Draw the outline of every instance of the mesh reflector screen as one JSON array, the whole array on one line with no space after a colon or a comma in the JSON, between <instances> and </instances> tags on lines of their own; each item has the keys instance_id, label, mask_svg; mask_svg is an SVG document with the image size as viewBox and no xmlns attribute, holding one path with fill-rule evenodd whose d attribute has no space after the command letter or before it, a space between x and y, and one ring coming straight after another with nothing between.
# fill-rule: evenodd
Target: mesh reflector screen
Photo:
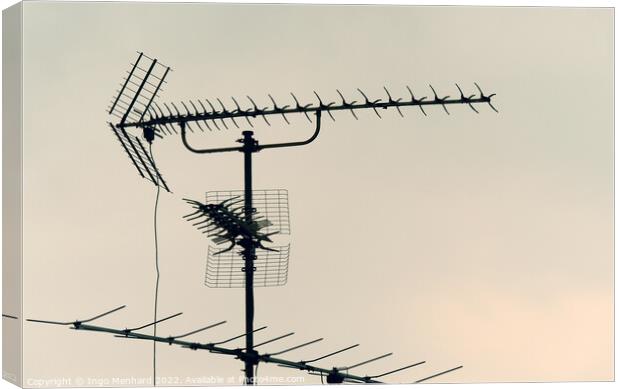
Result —
<instances>
[{"instance_id":1,"label":"mesh reflector screen","mask_svg":"<svg viewBox=\"0 0 620 389\"><path fill-rule=\"evenodd\" d=\"M288 191L284 189L268 189L264 190L254 190L252 198L253 206L257 211L256 217L263 217L273 224L261 229L261 233L279 232L279 234L290 235L290 220L288 198ZM243 190L231 190L229 191L214 191L206 192L206 202L209 204L219 203L234 197L241 199L245 198ZM244 205L240 202L240 206Z\"/></svg>"},{"instance_id":2,"label":"mesh reflector screen","mask_svg":"<svg viewBox=\"0 0 620 389\"><path fill-rule=\"evenodd\" d=\"M245 272L243 271L245 264L243 259L239 252L232 251L216 255L213 254L220 249L209 246L208 251L208 255L205 276L205 285L212 288L241 288L245 286ZM278 252L257 249L254 264L255 269L254 276L254 287L267 287L284 285L287 281L290 250L290 245L285 246L273 247Z\"/></svg>"}]
</instances>

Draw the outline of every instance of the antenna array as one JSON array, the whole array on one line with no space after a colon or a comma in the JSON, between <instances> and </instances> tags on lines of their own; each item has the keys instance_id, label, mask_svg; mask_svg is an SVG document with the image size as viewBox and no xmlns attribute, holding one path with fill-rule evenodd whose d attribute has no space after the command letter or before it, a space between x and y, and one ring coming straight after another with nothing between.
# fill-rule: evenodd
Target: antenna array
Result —
<instances>
[{"instance_id":1,"label":"antenna array","mask_svg":"<svg viewBox=\"0 0 620 389\"><path fill-rule=\"evenodd\" d=\"M336 90L341 102L325 102L315 90L314 93L317 101L301 104L296 95L291 92L292 102L286 105L279 105L270 93L268 97L271 104L260 108L252 97L246 95L249 105L242 107L237 98L231 97L234 108L227 107L220 98L216 98L216 105L209 99L184 102L180 103L181 109L175 104L163 104L164 109L156 103L148 110L148 116L143 120L124 123L125 127L155 128L160 136L178 134L174 124L185 123L189 132L228 129L231 124L240 129L238 120L244 120L250 127L254 127L253 120L260 118L268 125L272 126L268 118L272 116L280 116L287 125L291 123L286 115L297 114L303 114L308 121L312 122L310 114L320 111L327 113L334 122L336 119L332 112L343 111L349 111L354 118L358 121L358 111L370 109L381 119L380 111L393 108L401 117L405 117L402 108L409 107L418 107L421 113L427 117L427 113L424 107L440 104L447 115L449 105L468 105L475 113L479 113L478 109L473 105L482 103L487 104L497 113L497 110L491 101L495 94L486 95L478 84L474 83L478 93L465 95L460 86L455 84L459 94L455 99L448 96L440 97L433 86L429 85L432 92L432 97L425 96L416 98L411 88L406 86L408 96L394 99L391 92L384 86L386 96L379 98L369 98L365 92L358 87L357 91L360 95L360 100L346 100L340 90Z\"/></svg>"},{"instance_id":2,"label":"antenna array","mask_svg":"<svg viewBox=\"0 0 620 389\"><path fill-rule=\"evenodd\" d=\"M312 375L318 375L328 383L381 383L381 378L426 363L421 361L389 371L372 375L353 374L349 372L393 354L388 353L343 367L320 367L314 363L360 346L353 345L310 359L298 361L283 359L280 355L321 342L323 337L271 352L263 352L262 347L292 336L293 332L255 343L253 335L267 327L254 328L254 286L281 286L287 281L290 246L271 246L271 236L278 234L290 234L288 195L285 190L269 190L255 191L252 187L252 155L261 150L308 145L318 138L321 127L322 114L326 113L335 122L335 112L347 111L358 121L360 111L371 110L381 119L381 112L392 109L404 118L404 108L415 107L426 117L428 106L441 106L447 115L449 105L466 105L478 115L477 105L486 104L497 113L491 101L495 94L485 94L478 84L474 83L477 93L466 94L457 83L458 97L439 96L431 84L432 96L416 97L410 87L406 87L409 96L395 98L385 86L385 96L374 99L358 88L359 100L348 99L337 89L340 102L327 102L315 91L316 101L302 104L295 94L291 93L292 101L285 105L280 104L269 94L269 105L261 107L249 95L243 108L236 97L231 98L233 109L217 97L215 104L209 99L159 105L156 100L171 69L140 52L107 110L120 121L109 125L139 174L157 186L170 190L139 137L129 133L129 129L139 129L150 147L155 139L180 132L183 145L191 152L205 154L228 152L241 152L244 157L244 191L229 191L207 192L205 203L194 200L184 199L192 208L192 213L183 216L217 245L227 243L228 247L219 251L209 246L205 282L209 287L245 287L245 332L227 339L206 343L181 340L225 323L219 322L178 335L165 337L146 334L140 331L181 315L176 314L136 327L121 329L97 326L88 323L123 309L122 306L89 319L64 322L28 319L33 322L67 326L75 330L109 333L121 338L165 343L193 350L205 350L213 353L235 357L243 362L247 384L254 384L255 367L260 363L274 363L282 367L305 371ZM243 131L240 146L200 149L192 147L187 141L187 132L210 131L243 126L255 127L253 121L259 118L271 126L270 118L281 117L284 123L291 124L288 115L302 114L310 122L315 124L314 133L307 139L289 143L260 144L253 136L253 131ZM462 368L458 366L415 381L419 383ZM242 339L246 346L229 348L222 345Z\"/></svg>"},{"instance_id":3,"label":"antenna array","mask_svg":"<svg viewBox=\"0 0 620 389\"><path fill-rule=\"evenodd\" d=\"M127 133L125 124L128 120L133 122L142 120L154 102L159 92L163 91L162 87L171 68L147 56L140 51L138 57L131 65L130 69L123 78L120 87L110 103L107 112L120 120L117 125L109 124L140 175L150 181L156 186L160 186L170 192L169 188L163 179L154 162L147 152L140 139ZM163 138L158 132L148 128L143 128L143 137L151 144L155 136Z\"/></svg>"},{"instance_id":4,"label":"antenna array","mask_svg":"<svg viewBox=\"0 0 620 389\"><path fill-rule=\"evenodd\" d=\"M368 359L348 366L327 368L316 365L317 362L361 346L357 344L346 347L306 360L295 361L282 358L281 355L321 342L325 338L317 338L290 346L280 347L274 352L263 352L240 347L227 347L223 345L242 339L266 329L268 326L262 326L249 333L244 333L223 339L205 343L185 340L180 339L197 334L226 323L226 321L221 321L180 334L164 337L148 335L138 331L172 319L182 315L182 313L173 314L156 321L129 328L120 329L93 325L89 323L127 307L121 306L112 310L108 311L86 320L78 320L71 322L65 322L29 319L28 321L46 324L69 326L74 330L78 330L112 334L116 337L126 339L151 341L173 345L192 350L202 350L221 355L227 355L244 361L252 360L254 366L260 362L276 364L281 367L289 368L304 371L311 375L318 375L328 383L385 383L380 378L424 364L425 360L403 366L389 371L370 375L353 374L349 371L393 355L389 353ZM261 341L253 348L263 347L294 335L294 331ZM420 383L425 381L462 368L462 366L457 366L417 380L410 383Z\"/></svg>"}]
</instances>

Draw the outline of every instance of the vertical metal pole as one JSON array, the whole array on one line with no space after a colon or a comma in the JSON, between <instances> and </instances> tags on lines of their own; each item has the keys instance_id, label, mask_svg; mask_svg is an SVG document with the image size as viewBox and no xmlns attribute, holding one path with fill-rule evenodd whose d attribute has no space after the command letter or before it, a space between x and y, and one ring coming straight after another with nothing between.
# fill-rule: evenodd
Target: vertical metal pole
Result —
<instances>
[{"instance_id":1,"label":"vertical metal pole","mask_svg":"<svg viewBox=\"0 0 620 389\"><path fill-rule=\"evenodd\" d=\"M244 155L244 218L248 225L253 225L252 178L252 154L266 148L277 148L306 145L315 140L319 133L321 120L321 109L316 111L316 128L314 133L309 139L299 142L282 143L259 146L258 142L254 139L252 131L242 131L243 137L237 141L244 145L240 147L213 148L200 150L191 147L187 142L185 128L185 121L180 121L182 142L187 149L195 153L212 153L234 151L241 151ZM255 269L256 251L259 242L252 236L248 235L235 242L243 247L242 254L244 262L243 272L245 272L245 305L246 327L245 335L246 341L246 347L239 357L244 363L245 369L245 385L255 385L254 368L260 361L259 355L254 349L253 335L254 305L253 281Z\"/></svg>"},{"instance_id":2,"label":"vertical metal pole","mask_svg":"<svg viewBox=\"0 0 620 389\"><path fill-rule=\"evenodd\" d=\"M250 355L254 355L253 342L254 298L253 285L255 252L256 248L252 239L246 236L244 244L245 287L246 345L246 353ZM248 224L252 223L253 206L252 199L252 155L257 149L257 143L253 137L253 131L243 131L244 175L244 206L245 220ZM246 385L254 385L254 368L256 361L251 358L246 358L245 363L245 371Z\"/></svg>"}]
</instances>

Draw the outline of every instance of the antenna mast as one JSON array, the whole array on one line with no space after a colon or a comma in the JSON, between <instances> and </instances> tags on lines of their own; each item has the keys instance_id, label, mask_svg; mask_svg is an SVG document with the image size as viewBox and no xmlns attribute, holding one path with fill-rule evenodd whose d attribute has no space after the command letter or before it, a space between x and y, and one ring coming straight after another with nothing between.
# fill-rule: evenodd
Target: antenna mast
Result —
<instances>
[{"instance_id":1,"label":"antenna mast","mask_svg":"<svg viewBox=\"0 0 620 389\"><path fill-rule=\"evenodd\" d=\"M245 223L249 226L254 225L253 215L255 211L252 201L253 194L252 175L252 154L264 149L291 147L305 145L310 143L317 138L320 130L321 120L321 110L315 111L316 119L316 128L314 134L306 140L295 142L261 145L253 136L253 131L242 131L243 138L237 140L243 146L223 148L195 149L187 142L186 125L185 121L180 122L182 141L186 148L194 153L205 154L238 151L242 152L244 157L244 205L243 210ZM242 270L245 274L245 348L246 354L240 357L244 363L244 368L246 383L251 385L254 381L254 368L260 360L259 355L254 349L254 273L256 269L254 265L256 258L256 249L262 247L261 238L250 230L241 234L241 238L237 242L234 241L228 250L233 248L236 242L244 249L241 252L244 262ZM207 206L186 199L200 210ZM227 225L220 225L226 234L231 232Z\"/></svg>"}]
</instances>

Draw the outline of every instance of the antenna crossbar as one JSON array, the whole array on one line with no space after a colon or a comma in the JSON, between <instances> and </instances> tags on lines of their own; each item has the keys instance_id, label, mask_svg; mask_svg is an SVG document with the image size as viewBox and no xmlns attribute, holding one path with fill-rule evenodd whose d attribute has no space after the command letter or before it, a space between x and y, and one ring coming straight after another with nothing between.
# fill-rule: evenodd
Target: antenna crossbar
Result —
<instances>
[{"instance_id":1,"label":"antenna crossbar","mask_svg":"<svg viewBox=\"0 0 620 389\"><path fill-rule=\"evenodd\" d=\"M78 330L107 333L115 335L120 338L148 340L171 345L176 345L193 350L205 350L213 353L229 355L237 358L243 360L251 359L257 362L272 363L291 368L328 375L334 373L334 368L325 368L313 365L303 362L297 362L275 357L267 353L247 352L242 348L230 348L219 346L218 343L205 343L186 341L171 337L165 337L155 336L133 331L92 325L79 322L71 323L71 329ZM338 372L345 379L354 380L363 383L383 383L372 378L342 372ZM230 340L240 338L236 337ZM312 343L317 341L307 342Z\"/></svg>"},{"instance_id":2,"label":"antenna crossbar","mask_svg":"<svg viewBox=\"0 0 620 389\"><path fill-rule=\"evenodd\" d=\"M288 124L287 114L304 114L308 120L312 121L309 114L321 111L328 113L332 120L336 120L331 112L344 111L350 111L357 120L358 118L354 111L371 109L380 117L379 110L386 110L394 107L402 117L401 107L419 107L425 116L424 106L441 105L448 115L447 105L468 105L474 112L479 113L473 104L488 104L493 110L497 112L491 101L494 94L485 95L479 85L475 84L479 93L465 96L460 87L456 84L460 94L459 98L439 97L432 85L433 98L429 99L427 97L415 98L409 87L410 98L406 99L399 98L394 100L389 92L385 89L389 98L370 100L364 92L358 89L364 100L360 102L355 101L347 102L339 91L342 101L341 105L333 102L325 104L317 93L318 103L313 103L301 105L294 94L295 106L286 105L282 107L278 106L272 98L272 107L259 108L253 100L248 97L252 106L243 110L237 100L233 98L236 109L228 110L220 100L221 110L219 111L210 103L210 110L200 103L201 109L190 101L191 110L184 103L185 114L176 109L174 114L170 109L168 114L154 109L149 110L150 117L145 120L139 120L119 123L118 126L143 128L152 127L162 128L172 124L207 123L211 121L214 125L218 119L223 124L225 119L230 119L239 128L234 118L245 118L253 128L251 120L261 116L268 125L272 125L265 117L272 115L281 115Z\"/></svg>"}]
</instances>

